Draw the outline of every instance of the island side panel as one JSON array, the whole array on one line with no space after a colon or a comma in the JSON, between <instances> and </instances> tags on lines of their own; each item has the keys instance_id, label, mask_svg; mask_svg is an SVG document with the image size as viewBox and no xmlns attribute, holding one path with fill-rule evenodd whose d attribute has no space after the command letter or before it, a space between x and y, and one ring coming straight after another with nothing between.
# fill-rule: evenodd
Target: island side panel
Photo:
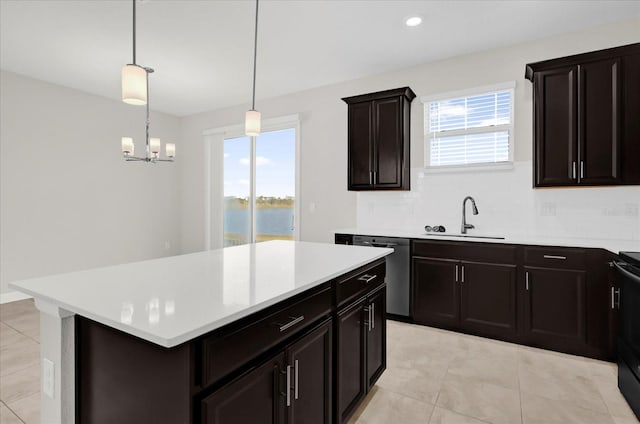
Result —
<instances>
[{"instance_id":1,"label":"island side panel","mask_svg":"<svg viewBox=\"0 0 640 424\"><path fill-rule=\"evenodd\" d=\"M191 422L191 382L193 353L191 344L187 343L173 348L165 348L113 329L85 318L77 316L76 321L76 346L77 424L137 424L141 423L168 424L187 424Z\"/></svg>"},{"instance_id":2,"label":"island side panel","mask_svg":"<svg viewBox=\"0 0 640 424\"><path fill-rule=\"evenodd\" d=\"M75 424L75 323L74 314L42 299L36 299L35 304L40 312L40 335L41 395L40 422L44 424Z\"/></svg>"}]
</instances>

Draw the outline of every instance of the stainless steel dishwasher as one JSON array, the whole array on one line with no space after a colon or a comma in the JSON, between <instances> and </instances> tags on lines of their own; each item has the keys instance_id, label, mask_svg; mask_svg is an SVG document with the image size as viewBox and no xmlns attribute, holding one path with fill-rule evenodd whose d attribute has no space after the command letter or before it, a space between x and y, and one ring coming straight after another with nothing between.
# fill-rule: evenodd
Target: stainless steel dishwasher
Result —
<instances>
[{"instance_id":1,"label":"stainless steel dishwasher","mask_svg":"<svg viewBox=\"0 0 640 424\"><path fill-rule=\"evenodd\" d=\"M388 247L394 249L394 253L386 257L387 308L387 313L398 316L400 318L409 318L409 313L410 285L409 281L410 259L409 239L369 236L363 236L355 235L353 239L353 245L380 247Z\"/></svg>"}]
</instances>

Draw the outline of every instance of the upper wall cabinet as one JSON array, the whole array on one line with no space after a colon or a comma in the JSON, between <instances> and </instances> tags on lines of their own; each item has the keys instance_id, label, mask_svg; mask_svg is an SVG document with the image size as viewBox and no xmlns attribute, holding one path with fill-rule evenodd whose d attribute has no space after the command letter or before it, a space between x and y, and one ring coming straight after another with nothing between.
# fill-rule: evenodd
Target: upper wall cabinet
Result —
<instances>
[{"instance_id":1,"label":"upper wall cabinet","mask_svg":"<svg viewBox=\"0 0 640 424\"><path fill-rule=\"evenodd\" d=\"M348 104L348 190L410 190L410 105L416 94L408 87L344 98L342 100Z\"/></svg>"},{"instance_id":2,"label":"upper wall cabinet","mask_svg":"<svg viewBox=\"0 0 640 424\"><path fill-rule=\"evenodd\" d=\"M533 82L534 116L534 187L567 186L586 186L640 184L640 43L529 64L526 67L526 78Z\"/></svg>"}]
</instances>

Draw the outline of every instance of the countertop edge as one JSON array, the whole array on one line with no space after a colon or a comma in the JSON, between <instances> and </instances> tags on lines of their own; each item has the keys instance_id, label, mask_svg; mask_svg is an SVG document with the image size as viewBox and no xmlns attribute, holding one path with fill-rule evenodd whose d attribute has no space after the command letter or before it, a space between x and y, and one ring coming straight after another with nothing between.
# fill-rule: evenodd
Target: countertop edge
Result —
<instances>
[{"instance_id":1,"label":"countertop edge","mask_svg":"<svg viewBox=\"0 0 640 424\"><path fill-rule=\"evenodd\" d=\"M640 240L622 240L604 239L572 238L556 238L537 236L510 236L506 235L504 239L481 238L448 236L433 236L426 234L417 232L413 233L406 230L382 229L360 228L345 228L341 229L332 230L332 234L344 234L415 239L441 241L470 242L474 243L513 244L558 247L585 248L602 249L617 255L620 251L631 250L640 250Z\"/></svg>"},{"instance_id":2,"label":"countertop edge","mask_svg":"<svg viewBox=\"0 0 640 424\"><path fill-rule=\"evenodd\" d=\"M31 295L36 299L41 299L67 311L71 312L136 337L166 348L172 348L223 327L228 324L251 315L329 281L339 276L347 273L393 253L393 249L387 248L374 248L379 251L366 261L360 261L340 271L329 274L321 279L267 300L259 304L251 306L218 320L182 334L167 338L158 336L97 315L82 308L75 307L66 303L38 293L32 290L20 286L20 281L8 283L9 288Z\"/></svg>"}]
</instances>

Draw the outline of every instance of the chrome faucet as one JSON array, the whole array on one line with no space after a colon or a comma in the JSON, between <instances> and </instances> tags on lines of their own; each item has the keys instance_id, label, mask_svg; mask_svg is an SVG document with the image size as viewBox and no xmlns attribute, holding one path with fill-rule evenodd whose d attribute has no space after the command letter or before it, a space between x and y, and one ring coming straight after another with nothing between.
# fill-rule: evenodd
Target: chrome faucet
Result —
<instances>
[{"instance_id":1,"label":"chrome faucet","mask_svg":"<svg viewBox=\"0 0 640 424\"><path fill-rule=\"evenodd\" d=\"M462 235L467 233L467 229L471 229L475 228L474 225L468 224L466 222L466 204L467 200L470 200L472 204L472 211L474 215L478 215L478 210L476 206L475 200L470 196L468 196L464 198L462 205L462 222L461 231Z\"/></svg>"}]
</instances>

